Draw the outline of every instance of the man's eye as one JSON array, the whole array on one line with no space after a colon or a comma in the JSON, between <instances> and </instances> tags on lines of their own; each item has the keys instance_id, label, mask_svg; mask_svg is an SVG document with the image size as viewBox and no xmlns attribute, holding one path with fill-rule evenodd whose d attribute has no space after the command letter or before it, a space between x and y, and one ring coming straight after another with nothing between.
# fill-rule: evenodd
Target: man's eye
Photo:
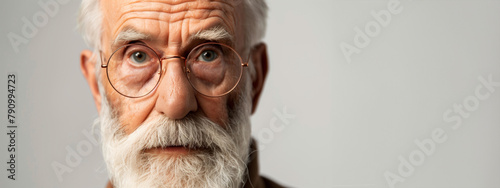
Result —
<instances>
[{"instance_id":1,"label":"man's eye","mask_svg":"<svg viewBox=\"0 0 500 188\"><path fill-rule=\"evenodd\" d=\"M210 62L214 61L218 56L217 53L211 50L206 50L202 52L198 58L199 61Z\"/></svg>"},{"instance_id":2,"label":"man's eye","mask_svg":"<svg viewBox=\"0 0 500 188\"><path fill-rule=\"evenodd\" d=\"M145 52L139 51L132 53L130 57L131 61L134 63L138 64L142 64L146 63L148 59L148 55Z\"/></svg>"}]
</instances>

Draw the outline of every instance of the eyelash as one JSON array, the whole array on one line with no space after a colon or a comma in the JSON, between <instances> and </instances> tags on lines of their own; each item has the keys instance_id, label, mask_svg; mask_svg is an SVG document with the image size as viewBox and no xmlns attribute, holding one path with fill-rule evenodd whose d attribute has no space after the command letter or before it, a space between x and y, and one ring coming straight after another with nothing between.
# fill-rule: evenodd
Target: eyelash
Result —
<instances>
[{"instance_id":1,"label":"eyelash","mask_svg":"<svg viewBox=\"0 0 500 188\"><path fill-rule=\"evenodd\" d=\"M193 43L189 44L189 46L181 52L181 56L186 57L187 57L193 48L201 44L212 42L217 43L225 44L229 46L232 46L223 41L207 40L200 40ZM164 55L162 51L158 51L150 45L149 46L146 42L139 40L133 40L125 43L124 45L131 44L138 44L147 46L151 48L159 57L163 57L163 55Z\"/></svg>"}]
</instances>

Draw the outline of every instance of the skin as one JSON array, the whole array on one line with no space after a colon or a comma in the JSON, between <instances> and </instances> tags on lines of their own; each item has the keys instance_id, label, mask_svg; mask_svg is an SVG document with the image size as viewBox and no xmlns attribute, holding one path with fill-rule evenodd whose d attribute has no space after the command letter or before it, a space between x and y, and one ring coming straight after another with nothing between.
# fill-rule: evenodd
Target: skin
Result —
<instances>
[{"instance_id":1,"label":"skin","mask_svg":"<svg viewBox=\"0 0 500 188\"><path fill-rule=\"evenodd\" d=\"M247 79L251 79L252 113L255 111L263 86L267 71L268 64L266 46L262 43L256 45L249 51L243 43L243 28L244 18L239 13L243 12L242 3L234 4L234 1L194 1L176 0L156 1L104 0L100 2L103 15L101 50L104 57L108 58L111 53L121 45L112 45L115 39L121 31L130 28L150 36L147 40L141 40L157 51L160 56L175 55L186 56L193 47L207 41L189 40L190 36L201 30L208 29L215 26L223 27L233 36L233 40L223 42L234 47L245 61L247 57L251 58L256 74L248 76L249 71L244 69L242 79L236 89L226 96L218 97L206 97L198 93L192 88L183 71L183 62L179 59L163 60L163 75L158 86L154 92L142 98L127 98L117 93L108 82L105 69L101 69L99 76L108 99L112 108L117 111L120 122L126 134L132 133L143 123L158 116L166 116L172 119L181 119L190 113L200 114L222 126L228 121L230 105L234 104L234 100L241 92ZM98 111L100 111L102 98L97 85L94 54L89 50L83 50L80 57L82 72L89 85ZM170 152L182 152L182 148L172 148Z\"/></svg>"}]
</instances>

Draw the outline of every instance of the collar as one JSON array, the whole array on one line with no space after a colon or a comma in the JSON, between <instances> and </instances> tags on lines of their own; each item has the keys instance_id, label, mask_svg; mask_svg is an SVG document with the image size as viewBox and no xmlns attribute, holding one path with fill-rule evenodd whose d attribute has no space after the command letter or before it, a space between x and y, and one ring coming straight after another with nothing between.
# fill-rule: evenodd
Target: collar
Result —
<instances>
[{"instance_id":1,"label":"collar","mask_svg":"<svg viewBox=\"0 0 500 188\"><path fill-rule=\"evenodd\" d=\"M247 177L245 181L244 188L256 188L265 187L264 184L263 180L259 174L258 152L258 150L256 146L256 143L254 139L252 139L249 152L250 154L248 160L247 168L248 172L246 175Z\"/></svg>"}]
</instances>

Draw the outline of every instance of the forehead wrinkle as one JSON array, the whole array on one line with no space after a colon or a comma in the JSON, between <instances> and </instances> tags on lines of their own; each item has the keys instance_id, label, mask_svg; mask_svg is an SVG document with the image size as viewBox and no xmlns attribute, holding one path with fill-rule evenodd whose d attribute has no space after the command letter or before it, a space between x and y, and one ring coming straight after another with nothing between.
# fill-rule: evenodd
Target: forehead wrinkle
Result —
<instances>
[{"instance_id":1,"label":"forehead wrinkle","mask_svg":"<svg viewBox=\"0 0 500 188\"><path fill-rule=\"evenodd\" d=\"M216 21L221 19L220 18L220 17L215 16L211 16L204 19L190 19L192 18L175 21L178 22L182 22L189 23L193 21L199 22L203 22L215 19L218 19L210 22L213 23L208 26L209 28L213 25L226 25L220 22L222 21ZM164 20L159 19L149 18L137 17L139 18L130 18L127 20L137 19L148 20L157 21L162 23L166 23L164 26L168 28L173 26L171 26L167 25L172 23L173 22L168 22ZM132 26L128 25L126 25L121 27L117 28L116 32L114 32L116 37L113 37L118 39L118 37L121 33L120 30L128 30L123 28L132 28ZM152 40L156 39L155 38L152 33L150 34L146 33L144 37L137 37L137 39ZM181 32L183 40L184 41L186 41L186 40L183 39L188 39L187 41L188 41L190 41L188 36L185 35L190 35L194 33L192 32ZM188 29L190 28L190 24L182 24L182 29ZM139 33L143 33L143 32L136 29L133 29ZM167 32L168 34L168 31L161 30L163 31L160 32ZM229 27L227 28L231 28L233 27ZM233 32L229 32L227 33L231 33Z\"/></svg>"},{"instance_id":2,"label":"forehead wrinkle","mask_svg":"<svg viewBox=\"0 0 500 188\"><path fill-rule=\"evenodd\" d=\"M193 18L200 19L208 17L214 11L230 12L230 8L234 10L235 7L223 2L187 2L176 4L170 4L166 2L158 2L133 2L122 7L120 17L119 15L118 20L121 20L125 17L141 17L136 14L142 15L146 15L150 17L155 17L160 19L164 19L169 22L176 22L183 19L188 18ZM230 14L226 14L226 16L232 17L234 16ZM190 17L186 17L187 14Z\"/></svg>"},{"instance_id":3,"label":"forehead wrinkle","mask_svg":"<svg viewBox=\"0 0 500 188\"><path fill-rule=\"evenodd\" d=\"M232 15L225 18L225 13L218 9L204 9L202 10L196 10L184 11L173 14L169 13L152 11L133 11L125 13L121 16L118 25L122 25L123 23L132 19L145 19L152 20L169 23L174 23L188 19L192 19L205 20L209 18L218 17L225 23L234 23L234 19Z\"/></svg>"},{"instance_id":4,"label":"forehead wrinkle","mask_svg":"<svg viewBox=\"0 0 500 188\"><path fill-rule=\"evenodd\" d=\"M123 7L139 7L141 6L137 4L140 4L145 3L156 4L156 6L148 6L146 7L153 8L162 9L163 7L163 11L166 7L169 11L172 11L172 9L177 9L182 10L193 8L192 5L198 5L198 8L209 7L213 7L214 5L218 5L222 4L226 7L235 7L236 4L232 0L228 2L223 0L208 0L204 1L200 0L195 0L173 1L161 0L151 1L144 1L136 0L138 1L127 3L129 4Z\"/></svg>"},{"instance_id":5,"label":"forehead wrinkle","mask_svg":"<svg viewBox=\"0 0 500 188\"><path fill-rule=\"evenodd\" d=\"M121 14L117 15L116 26L120 27L115 29L115 33L128 21L135 19L142 19L170 23L174 23L188 19L197 19L200 21L204 21L210 18L218 17L228 28L230 32L234 30L232 26L235 22L234 14L225 14L225 12L234 12L234 7L230 4L226 2L210 2L198 3L188 2L172 5L165 2L134 2L124 6L120 9ZM217 5L222 5L222 7L218 7Z\"/></svg>"}]
</instances>

